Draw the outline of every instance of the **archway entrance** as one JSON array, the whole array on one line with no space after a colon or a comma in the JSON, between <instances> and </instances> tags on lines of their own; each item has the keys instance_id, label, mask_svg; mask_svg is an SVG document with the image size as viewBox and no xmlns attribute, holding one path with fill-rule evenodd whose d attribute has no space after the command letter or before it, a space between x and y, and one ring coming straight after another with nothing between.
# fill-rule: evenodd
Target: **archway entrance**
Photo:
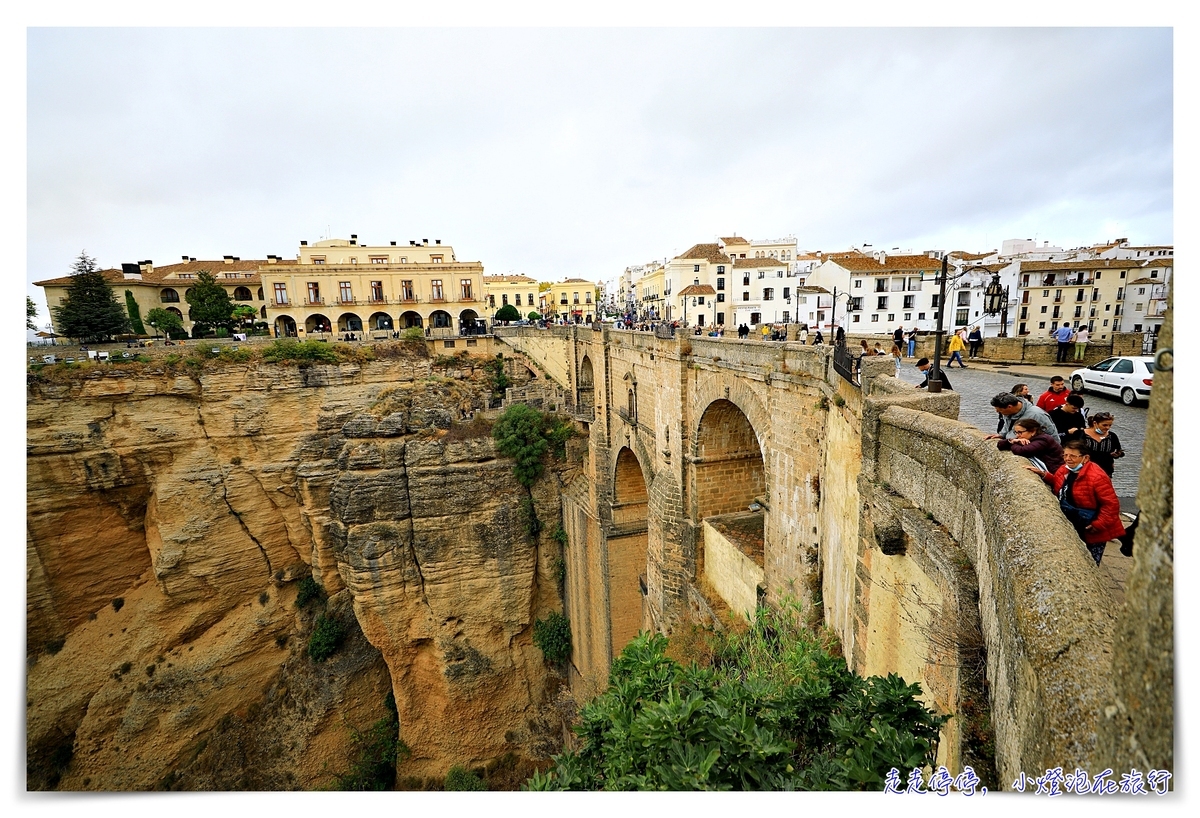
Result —
<instances>
[{"instance_id":1,"label":"archway entrance","mask_svg":"<svg viewBox=\"0 0 1200 818\"><path fill-rule=\"evenodd\" d=\"M344 313L338 319L338 332L362 332L362 322L359 316L353 313Z\"/></svg>"},{"instance_id":2,"label":"archway entrance","mask_svg":"<svg viewBox=\"0 0 1200 818\"><path fill-rule=\"evenodd\" d=\"M702 415L696 439L696 455L693 466L697 516L701 524L703 546L698 565L709 585L732 609L751 618L765 591L765 555L764 542L766 509L757 500L765 500L766 486L764 460L756 433L743 412L731 401L720 399L710 404Z\"/></svg>"},{"instance_id":3,"label":"archway entrance","mask_svg":"<svg viewBox=\"0 0 1200 818\"><path fill-rule=\"evenodd\" d=\"M643 604L648 552L648 491L641 465L630 448L624 446L618 454L613 485L612 517L613 525L608 538L607 584L609 591L609 618L611 638L611 656L615 658L643 627Z\"/></svg>"},{"instance_id":4,"label":"archway entrance","mask_svg":"<svg viewBox=\"0 0 1200 818\"><path fill-rule=\"evenodd\" d=\"M379 312L371 315L369 319L369 326L374 330L393 330L393 321L391 317L385 313Z\"/></svg>"},{"instance_id":5,"label":"archway entrance","mask_svg":"<svg viewBox=\"0 0 1200 818\"><path fill-rule=\"evenodd\" d=\"M593 405L594 385L594 376L592 364L589 356L585 354L580 365L578 388L578 405L580 409L591 410Z\"/></svg>"},{"instance_id":6,"label":"archway entrance","mask_svg":"<svg viewBox=\"0 0 1200 818\"><path fill-rule=\"evenodd\" d=\"M319 314L314 314L307 317L305 321L305 327L306 333L312 333L316 332L327 333L331 332L331 322L326 316Z\"/></svg>"},{"instance_id":7,"label":"archway entrance","mask_svg":"<svg viewBox=\"0 0 1200 818\"><path fill-rule=\"evenodd\" d=\"M276 337L297 337L297 328L295 320L289 316L283 315L276 317L274 324Z\"/></svg>"},{"instance_id":8,"label":"archway entrance","mask_svg":"<svg viewBox=\"0 0 1200 818\"><path fill-rule=\"evenodd\" d=\"M401 327L406 329L415 327L420 329L423 325L423 321L421 315L414 311L406 311L400 315L400 321Z\"/></svg>"}]
</instances>

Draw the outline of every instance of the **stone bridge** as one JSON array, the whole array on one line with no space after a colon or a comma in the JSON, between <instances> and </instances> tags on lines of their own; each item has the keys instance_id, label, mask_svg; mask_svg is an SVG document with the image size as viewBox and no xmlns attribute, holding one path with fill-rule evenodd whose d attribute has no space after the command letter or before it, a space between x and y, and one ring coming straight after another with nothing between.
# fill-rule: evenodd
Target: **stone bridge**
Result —
<instances>
[{"instance_id":1,"label":"stone bridge","mask_svg":"<svg viewBox=\"0 0 1200 818\"><path fill-rule=\"evenodd\" d=\"M757 605L795 598L838 634L849 666L861 675L895 673L921 684L928 704L951 717L939 747L939 761L952 769L994 763L1001 783L1053 767L1095 767L1098 721L1111 697L1112 644L1116 617L1092 560L1041 481L957 419L959 395L919 393L891 376L891 358L865 361L861 389L836 373L828 347L568 327L497 330L497 337L557 382L576 418L587 417L588 448L581 476L564 488L563 517L568 536L566 598L575 644L572 682L586 693L603 686L612 659L641 628L670 633L682 624L752 614ZM994 734L994 755L983 744Z\"/></svg>"}]
</instances>

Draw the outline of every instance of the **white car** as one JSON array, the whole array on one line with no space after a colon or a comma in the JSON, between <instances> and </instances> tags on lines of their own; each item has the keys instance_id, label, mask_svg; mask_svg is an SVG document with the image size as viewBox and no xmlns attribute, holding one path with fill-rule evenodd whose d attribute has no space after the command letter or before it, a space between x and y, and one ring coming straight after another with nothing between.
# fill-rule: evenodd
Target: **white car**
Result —
<instances>
[{"instance_id":1,"label":"white car","mask_svg":"<svg viewBox=\"0 0 1200 818\"><path fill-rule=\"evenodd\" d=\"M1125 406L1134 406L1139 400L1149 400L1154 374L1154 356L1138 356L1134 357L1111 357L1087 368L1075 370L1071 375L1069 381L1071 389L1078 393L1089 392L1119 396Z\"/></svg>"}]
</instances>

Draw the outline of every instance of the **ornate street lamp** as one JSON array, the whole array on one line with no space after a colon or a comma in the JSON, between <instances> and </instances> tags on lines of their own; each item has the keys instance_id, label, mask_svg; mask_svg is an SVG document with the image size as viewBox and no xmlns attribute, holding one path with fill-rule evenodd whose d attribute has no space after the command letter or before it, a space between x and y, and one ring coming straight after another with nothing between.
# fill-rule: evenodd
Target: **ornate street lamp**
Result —
<instances>
[{"instance_id":1,"label":"ornate street lamp","mask_svg":"<svg viewBox=\"0 0 1200 818\"><path fill-rule=\"evenodd\" d=\"M988 315L1001 315L1002 324L999 337L1007 337L1007 312L1009 301L1009 287L1001 287L999 272L993 275L992 280L984 291L984 312Z\"/></svg>"}]
</instances>

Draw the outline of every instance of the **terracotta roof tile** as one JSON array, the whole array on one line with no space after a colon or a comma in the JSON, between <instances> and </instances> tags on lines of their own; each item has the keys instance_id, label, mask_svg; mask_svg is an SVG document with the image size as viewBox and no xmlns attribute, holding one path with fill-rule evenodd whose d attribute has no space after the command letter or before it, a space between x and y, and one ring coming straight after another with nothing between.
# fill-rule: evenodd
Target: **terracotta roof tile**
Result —
<instances>
[{"instance_id":1,"label":"terracotta roof tile","mask_svg":"<svg viewBox=\"0 0 1200 818\"><path fill-rule=\"evenodd\" d=\"M676 257L680 259L699 260L705 260L716 263L730 263L731 259L723 253L718 245L714 243L710 244L701 243L693 246L683 253Z\"/></svg>"},{"instance_id":2,"label":"terracotta roof tile","mask_svg":"<svg viewBox=\"0 0 1200 818\"><path fill-rule=\"evenodd\" d=\"M1145 259L1095 259L1080 261L1020 261L1020 272L1039 272L1060 270L1129 269L1140 267L1147 263Z\"/></svg>"},{"instance_id":3,"label":"terracotta roof tile","mask_svg":"<svg viewBox=\"0 0 1200 818\"><path fill-rule=\"evenodd\" d=\"M787 267L789 263L773 258L768 257L764 258L748 258L744 259L740 258L734 260L734 268L740 268Z\"/></svg>"},{"instance_id":4,"label":"terracotta roof tile","mask_svg":"<svg viewBox=\"0 0 1200 818\"><path fill-rule=\"evenodd\" d=\"M483 280L485 284L518 283L536 283L536 279L526 276L517 274L513 275L503 274L496 274L494 275L484 275Z\"/></svg>"},{"instance_id":5,"label":"terracotta roof tile","mask_svg":"<svg viewBox=\"0 0 1200 818\"><path fill-rule=\"evenodd\" d=\"M681 296L704 295L711 295L716 294L716 290L712 286L705 284L693 284L686 287L679 291L677 295Z\"/></svg>"},{"instance_id":6,"label":"terracotta roof tile","mask_svg":"<svg viewBox=\"0 0 1200 818\"><path fill-rule=\"evenodd\" d=\"M726 245L750 245L749 241L741 237L723 237L719 240Z\"/></svg>"}]
</instances>

